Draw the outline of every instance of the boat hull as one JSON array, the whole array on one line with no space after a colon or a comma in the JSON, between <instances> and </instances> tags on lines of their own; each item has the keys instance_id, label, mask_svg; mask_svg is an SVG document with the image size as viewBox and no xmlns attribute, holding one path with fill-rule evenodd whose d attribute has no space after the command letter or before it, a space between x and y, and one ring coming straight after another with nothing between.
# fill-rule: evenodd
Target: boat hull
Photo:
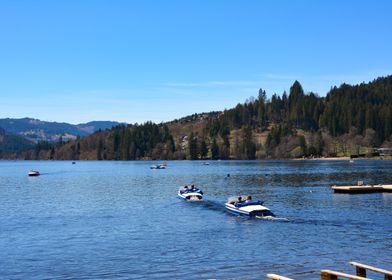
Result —
<instances>
[{"instance_id":1,"label":"boat hull","mask_svg":"<svg viewBox=\"0 0 392 280\"><path fill-rule=\"evenodd\" d=\"M184 193L185 194L178 192L178 195L181 199L191 201L198 201L202 200L203 196L199 193L196 192Z\"/></svg>"},{"instance_id":2,"label":"boat hull","mask_svg":"<svg viewBox=\"0 0 392 280\"><path fill-rule=\"evenodd\" d=\"M249 217L251 216L250 212L244 211L243 211L239 208L234 207L230 205L227 202L226 204L226 210L230 213L238 216L242 215L243 216L249 216Z\"/></svg>"},{"instance_id":3,"label":"boat hull","mask_svg":"<svg viewBox=\"0 0 392 280\"><path fill-rule=\"evenodd\" d=\"M156 169L157 170L164 169L167 167L163 166L151 166L150 169Z\"/></svg>"}]
</instances>

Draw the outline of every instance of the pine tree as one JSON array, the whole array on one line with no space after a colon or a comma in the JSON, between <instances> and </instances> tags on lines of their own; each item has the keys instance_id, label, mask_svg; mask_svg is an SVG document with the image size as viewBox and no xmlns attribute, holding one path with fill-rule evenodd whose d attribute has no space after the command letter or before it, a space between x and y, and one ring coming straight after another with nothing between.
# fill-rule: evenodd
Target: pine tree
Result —
<instances>
[{"instance_id":1,"label":"pine tree","mask_svg":"<svg viewBox=\"0 0 392 280\"><path fill-rule=\"evenodd\" d=\"M103 158L103 143L101 137L98 142L97 149L97 154L96 156L97 160L102 160Z\"/></svg>"},{"instance_id":2,"label":"pine tree","mask_svg":"<svg viewBox=\"0 0 392 280\"><path fill-rule=\"evenodd\" d=\"M305 155L307 154L307 149L305 137L302 135L300 136L299 137L299 144L301 148L302 154Z\"/></svg>"},{"instance_id":3,"label":"pine tree","mask_svg":"<svg viewBox=\"0 0 392 280\"><path fill-rule=\"evenodd\" d=\"M215 139L214 137L211 145L211 157L214 161L215 160L219 158L219 148L216 141L216 137Z\"/></svg>"},{"instance_id":4,"label":"pine tree","mask_svg":"<svg viewBox=\"0 0 392 280\"><path fill-rule=\"evenodd\" d=\"M188 137L188 149L189 157L191 160L195 160L198 159L197 141L197 138L195 137L193 132L191 132L191 133Z\"/></svg>"},{"instance_id":5,"label":"pine tree","mask_svg":"<svg viewBox=\"0 0 392 280\"><path fill-rule=\"evenodd\" d=\"M243 141L243 158L246 159L254 159L255 157L256 149L255 145L252 140L252 131L250 126L245 126L242 131Z\"/></svg>"},{"instance_id":6,"label":"pine tree","mask_svg":"<svg viewBox=\"0 0 392 280\"><path fill-rule=\"evenodd\" d=\"M204 138L203 138L200 144L200 153L201 159L205 159L208 153L208 149L207 144Z\"/></svg>"}]
</instances>

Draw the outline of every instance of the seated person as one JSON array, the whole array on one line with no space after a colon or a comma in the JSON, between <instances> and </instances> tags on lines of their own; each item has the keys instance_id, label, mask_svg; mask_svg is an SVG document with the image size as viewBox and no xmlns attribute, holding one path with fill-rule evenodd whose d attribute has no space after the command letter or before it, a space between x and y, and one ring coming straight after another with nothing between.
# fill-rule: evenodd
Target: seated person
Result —
<instances>
[{"instance_id":1,"label":"seated person","mask_svg":"<svg viewBox=\"0 0 392 280\"><path fill-rule=\"evenodd\" d=\"M241 196L239 196L237 202L236 201L235 205L236 207L239 203L240 204L244 202Z\"/></svg>"},{"instance_id":2,"label":"seated person","mask_svg":"<svg viewBox=\"0 0 392 280\"><path fill-rule=\"evenodd\" d=\"M250 203L248 202L252 202L252 197L249 195L246 200L245 202Z\"/></svg>"}]
</instances>

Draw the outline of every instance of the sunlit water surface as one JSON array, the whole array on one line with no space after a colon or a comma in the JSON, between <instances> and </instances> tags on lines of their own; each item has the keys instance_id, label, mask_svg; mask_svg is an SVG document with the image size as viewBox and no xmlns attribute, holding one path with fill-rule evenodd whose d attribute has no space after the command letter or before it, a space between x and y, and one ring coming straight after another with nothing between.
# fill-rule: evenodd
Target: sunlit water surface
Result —
<instances>
[{"instance_id":1,"label":"sunlit water surface","mask_svg":"<svg viewBox=\"0 0 392 280\"><path fill-rule=\"evenodd\" d=\"M265 273L276 273L299 279L318 279L320 269L334 269L354 273L348 262L353 260L392 269L392 193L354 195L334 194L329 187L333 184L355 184L359 179L369 183L392 183L392 161L357 161L351 165L348 161L211 161L209 166L200 161L169 161L166 170L151 170L149 166L157 162L141 161L77 161L75 165L68 161L0 161L0 279L250 279L265 279ZM239 194L249 194L264 201L266 206L280 217L287 217L289 221L264 221L232 216L223 208L227 197ZM205 193L204 202L186 202L177 198L176 193L180 185L191 183L200 186ZM27 177L29 169L37 169L43 174L38 177Z\"/></svg>"}]
</instances>

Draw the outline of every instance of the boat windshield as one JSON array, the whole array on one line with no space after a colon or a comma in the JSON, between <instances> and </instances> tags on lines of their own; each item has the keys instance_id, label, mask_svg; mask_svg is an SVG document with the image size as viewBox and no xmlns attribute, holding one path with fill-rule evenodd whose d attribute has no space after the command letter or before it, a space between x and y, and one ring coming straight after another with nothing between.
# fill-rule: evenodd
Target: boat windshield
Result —
<instances>
[{"instance_id":1,"label":"boat windshield","mask_svg":"<svg viewBox=\"0 0 392 280\"><path fill-rule=\"evenodd\" d=\"M228 198L227 203L233 204L238 202L238 198L241 197L242 201L245 201L247 197L247 195L240 195L236 196L233 196Z\"/></svg>"},{"instance_id":2,"label":"boat windshield","mask_svg":"<svg viewBox=\"0 0 392 280\"><path fill-rule=\"evenodd\" d=\"M227 203L231 204L235 204L240 206L257 205L262 205L263 203L262 201L249 197L252 199L248 200L247 200L249 196L247 195L239 195L237 196L228 198ZM239 201L239 199L241 196L241 201Z\"/></svg>"},{"instance_id":3,"label":"boat windshield","mask_svg":"<svg viewBox=\"0 0 392 280\"><path fill-rule=\"evenodd\" d=\"M181 192L179 193L196 193L203 194L203 193L199 188L195 187L192 187L194 188L188 186L186 189L185 186L184 187L180 187L179 191Z\"/></svg>"}]
</instances>

